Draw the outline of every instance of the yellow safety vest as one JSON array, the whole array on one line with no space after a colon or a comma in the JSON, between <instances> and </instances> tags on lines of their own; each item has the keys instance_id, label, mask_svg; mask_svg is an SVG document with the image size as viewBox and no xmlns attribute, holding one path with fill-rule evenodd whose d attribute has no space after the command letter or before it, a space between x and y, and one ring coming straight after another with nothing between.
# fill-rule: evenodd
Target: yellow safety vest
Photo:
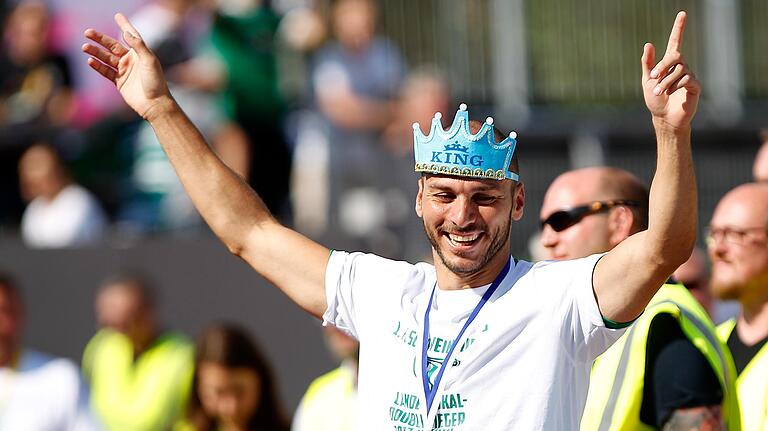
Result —
<instances>
[{"instance_id":1,"label":"yellow safety vest","mask_svg":"<svg viewBox=\"0 0 768 431\"><path fill-rule=\"evenodd\" d=\"M336 431L354 431L355 420L356 392L356 377L354 371L348 367L342 366L315 379L311 384L302 399L292 429L300 431L308 430L317 431L331 430Z\"/></svg>"},{"instance_id":2,"label":"yellow safety vest","mask_svg":"<svg viewBox=\"0 0 768 431\"><path fill-rule=\"evenodd\" d=\"M755 430L768 431L768 342L757 353L737 377L736 382L741 412L741 420L744 430L750 431ZM717 327L717 333L725 344L736 325L736 319L730 319Z\"/></svg>"},{"instance_id":3,"label":"yellow safety vest","mask_svg":"<svg viewBox=\"0 0 768 431\"><path fill-rule=\"evenodd\" d=\"M685 287L679 284L664 284L652 299L644 312L619 340L598 358L593 365L587 402L581 422L581 431L655 430L640 420L645 373L646 352L649 328L654 316L663 313L668 313L677 319L684 334L704 355L720 380L724 395L722 410L726 425L730 431L741 429L735 385L736 375L732 357L723 342L717 337L715 327L706 312Z\"/></svg>"},{"instance_id":4,"label":"yellow safety vest","mask_svg":"<svg viewBox=\"0 0 768 431\"><path fill-rule=\"evenodd\" d=\"M92 405L107 429L114 431L168 430L183 413L190 391L194 366L194 349L190 342L178 335L166 334L160 337L144 352L134 360L133 346L126 336L111 330L100 330L89 343L83 355L83 371L90 384Z\"/></svg>"}]
</instances>

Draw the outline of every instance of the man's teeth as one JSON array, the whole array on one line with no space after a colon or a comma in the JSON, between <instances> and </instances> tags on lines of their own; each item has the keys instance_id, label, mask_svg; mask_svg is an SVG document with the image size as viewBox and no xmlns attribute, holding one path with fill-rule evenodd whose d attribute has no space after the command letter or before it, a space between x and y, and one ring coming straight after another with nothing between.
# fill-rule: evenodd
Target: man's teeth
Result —
<instances>
[{"instance_id":1,"label":"man's teeth","mask_svg":"<svg viewBox=\"0 0 768 431\"><path fill-rule=\"evenodd\" d=\"M461 243L469 243L474 241L481 235L478 233L474 233L476 234L467 235L449 234L449 238L454 242Z\"/></svg>"}]
</instances>

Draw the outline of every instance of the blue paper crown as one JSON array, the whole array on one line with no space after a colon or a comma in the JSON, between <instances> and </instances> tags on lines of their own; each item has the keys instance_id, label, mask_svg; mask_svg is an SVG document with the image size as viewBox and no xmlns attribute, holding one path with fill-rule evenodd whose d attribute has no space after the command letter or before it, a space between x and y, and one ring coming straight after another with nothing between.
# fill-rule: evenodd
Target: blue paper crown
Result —
<instances>
[{"instance_id":1,"label":"blue paper crown","mask_svg":"<svg viewBox=\"0 0 768 431\"><path fill-rule=\"evenodd\" d=\"M413 124L414 136L415 172L422 172L502 180L506 178L518 181L518 174L510 170L510 165L516 146L516 133L512 132L500 143L495 142L492 117L488 117L477 134L472 134L469 125L469 116L466 104L461 103L451 127L446 131L442 128L440 112L436 113L432 121L429 135L424 136L418 123Z\"/></svg>"}]
</instances>

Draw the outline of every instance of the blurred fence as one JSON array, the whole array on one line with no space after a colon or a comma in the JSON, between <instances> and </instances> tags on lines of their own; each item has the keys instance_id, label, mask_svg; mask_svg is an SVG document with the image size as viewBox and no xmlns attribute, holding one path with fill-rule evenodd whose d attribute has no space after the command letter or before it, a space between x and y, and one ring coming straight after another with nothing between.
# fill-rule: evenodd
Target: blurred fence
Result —
<instances>
[{"instance_id":1,"label":"blurred fence","mask_svg":"<svg viewBox=\"0 0 768 431\"><path fill-rule=\"evenodd\" d=\"M741 0L741 14L740 14L742 26L741 39L743 44L742 57L744 62L745 90L746 97L750 99L763 99L768 98L768 30L768 3L764 0Z\"/></svg>"},{"instance_id":2,"label":"blurred fence","mask_svg":"<svg viewBox=\"0 0 768 431\"><path fill-rule=\"evenodd\" d=\"M503 68L495 70L494 56L521 56L526 65L526 103L537 105L621 106L639 104L639 60L644 42L651 41L663 53L676 10L687 10L689 15L684 44L685 57L702 80L717 79L705 66L705 58L715 62L735 58L739 64L728 65L743 75L732 77L737 82L744 81L742 97L757 99L768 97L768 58L764 53L768 45L768 4L763 0L511 0L380 0L381 31L399 44L411 65L428 65L447 74L456 99L491 105L499 103L498 81L505 72ZM718 44L708 41L726 37L727 43L742 48L737 52L721 51ZM516 23L524 26L522 51L509 49L516 43ZM724 11L734 14L735 20L729 22ZM513 12L522 13L524 19L512 16ZM512 76L505 78L515 80L520 77Z\"/></svg>"}]
</instances>

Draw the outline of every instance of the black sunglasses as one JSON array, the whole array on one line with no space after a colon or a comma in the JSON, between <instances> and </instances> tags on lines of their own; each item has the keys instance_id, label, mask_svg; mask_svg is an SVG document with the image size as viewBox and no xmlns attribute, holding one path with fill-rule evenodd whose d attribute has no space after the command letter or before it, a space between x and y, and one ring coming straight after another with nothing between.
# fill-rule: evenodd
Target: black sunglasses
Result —
<instances>
[{"instance_id":1,"label":"black sunglasses","mask_svg":"<svg viewBox=\"0 0 768 431\"><path fill-rule=\"evenodd\" d=\"M560 232L578 223L586 216L601 213L607 211L616 206L630 206L639 207L640 203L636 201L626 200L610 200L608 201L597 201L584 205L557 211L549 215L546 219L541 221L541 228L543 229L545 225L550 225L555 232Z\"/></svg>"}]
</instances>

